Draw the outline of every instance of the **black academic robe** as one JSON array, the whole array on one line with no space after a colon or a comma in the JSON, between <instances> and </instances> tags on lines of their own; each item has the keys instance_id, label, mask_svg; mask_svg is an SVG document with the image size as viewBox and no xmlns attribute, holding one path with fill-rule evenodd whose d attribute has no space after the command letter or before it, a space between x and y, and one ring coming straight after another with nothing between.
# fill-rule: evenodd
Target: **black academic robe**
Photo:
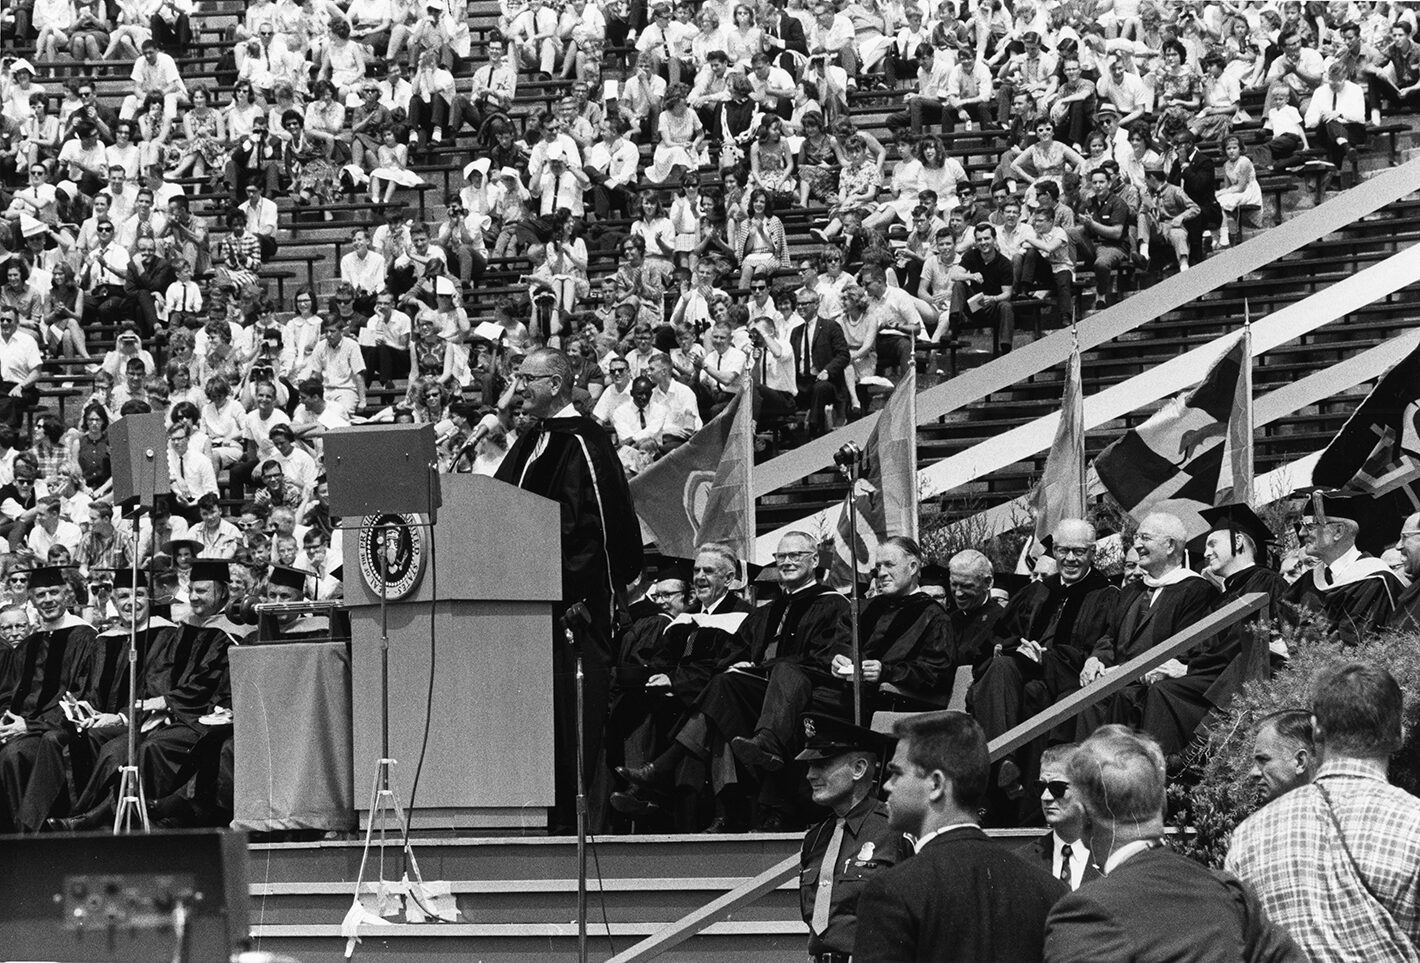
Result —
<instances>
[{"instance_id":1,"label":"black academic robe","mask_svg":"<svg viewBox=\"0 0 1420 963\"><path fill-rule=\"evenodd\" d=\"M643 561L641 535L624 472L604 429L590 418L580 416L545 419L518 439L500 465L496 478L559 502L561 515L563 602L568 605L580 601L586 602L595 626L590 653L608 664L612 661L611 634L615 619L616 596L639 574ZM539 442L546 439L545 451L533 457Z\"/></svg>"},{"instance_id":2,"label":"black academic robe","mask_svg":"<svg viewBox=\"0 0 1420 963\"><path fill-rule=\"evenodd\" d=\"M787 719L792 714L785 701L775 699L771 706L767 694L779 664L788 667L782 678L801 688L806 677L812 690L812 680L827 677L834 655L851 655L849 601L826 586L816 584L756 609L743 623L721 665L721 670L709 680L696 705L727 742L735 737L754 735L766 707ZM797 716L788 721L777 720L771 727L781 731L786 745L797 731ZM730 666L744 661L754 664L751 670L730 670Z\"/></svg>"},{"instance_id":3,"label":"black academic robe","mask_svg":"<svg viewBox=\"0 0 1420 963\"><path fill-rule=\"evenodd\" d=\"M44 628L28 637L15 653L19 662L9 710L26 721L26 731L8 741L0 750L0 831L35 830L36 826L22 826L19 820L37 757L52 750L62 762L64 744L74 729L66 720L61 703L66 694L75 696L86 691L93 668L96 633L88 623L68 613L53 627Z\"/></svg>"},{"instance_id":4,"label":"black academic robe","mask_svg":"<svg viewBox=\"0 0 1420 963\"><path fill-rule=\"evenodd\" d=\"M1310 616L1316 619L1323 630L1349 646L1357 644L1366 633L1387 623L1403 590L1400 580L1376 558L1364 554L1343 571L1335 574L1331 583L1326 583L1324 566L1318 566L1292 584L1285 600L1294 607L1288 615L1293 621Z\"/></svg>"},{"instance_id":5,"label":"black academic robe","mask_svg":"<svg viewBox=\"0 0 1420 963\"><path fill-rule=\"evenodd\" d=\"M19 654L23 646L12 647L0 641L0 713L8 710L12 690L15 686L18 669L22 661Z\"/></svg>"},{"instance_id":6,"label":"black academic robe","mask_svg":"<svg viewBox=\"0 0 1420 963\"><path fill-rule=\"evenodd\" d=\"M1397 597L1394 609L1386 623L1388 627L1406 630L1412 630L1420 629L1420 579L1417 579Z\"/></svg>"},{"instance_id":7,"label":"black academic robe","mask_svg":"<svg viewBox=\"0 0 1420 963\"><path fill-rule=\"evenodd\" d=\"M1149 586L1143 586L1138 592L1121 594L1117 625L1114 634L1100 637L1091 653L1107 666L1119 665L1141 654L1212 612L1217 591L1206 579L1191 577L1162 587L1155 598Z\"/></svg>"},{"instance_id":8,"label":"black academic robe","mask_svg":"<svg viewBox=\"0 0 1420 963\"><path fill-rule=\"evenodd\" d=\"M1000 735L1079 688L1079 675L1086 658L1100 639L1113 634L1118 611L1119 590L1095 569L1076 582L1066 586L1056 574L1030 583L1012 597L994 628L994 644L1001 645L1001 654L985 660L968 693L968 707L990 739ZM1039 662L1020 654L1020 642L1028 638L1044 647Z\"/></svg>"},{"instance_id":9,"label":"black academic robe","mask_svg":"<svg viewBox=\"0 0 1420 963\"><path fill-rule=\"evenodd\" d=\"M859 621L861 657L865 660L877 660L883 663L881 682L891 684L909 693L917 692L929 695L944 697L950 694L953 648L952 628L946 610L935 600L919 591L905 596L881 596L871 599L863 609Z\"/></svg>"},{"instance_id":10,"label":"black academic robe","mask_svg":"<svg viewBox=\"0 0 1420 963\"><path fill-rule=\"evenodd\" d=\"M966 613L953 605L949 607L948 616L951 628L952 662L953 668L968 665L973 666L973 677L978 677L994 654L994 633L996 625L1005 611L1005 605L995 598L988 598L982 605Z\"/></svg>"},{"instance_id":11,"label":"black academic robe","mask_svg":"<svg viewBox=\"0 0 1420 963\"><path fill-rule=\"evenodd\" d=\"M1055 653L1077 675L1099 639L1112 632L1119 592L1106 576L1091 568L1086 576L1067 586L1056 573L1030 583L1012 596L994 629L995 642L1001 645L1003 654L1015 651L1023 639L1028 639Z\"/></svg>"}]
</instances>

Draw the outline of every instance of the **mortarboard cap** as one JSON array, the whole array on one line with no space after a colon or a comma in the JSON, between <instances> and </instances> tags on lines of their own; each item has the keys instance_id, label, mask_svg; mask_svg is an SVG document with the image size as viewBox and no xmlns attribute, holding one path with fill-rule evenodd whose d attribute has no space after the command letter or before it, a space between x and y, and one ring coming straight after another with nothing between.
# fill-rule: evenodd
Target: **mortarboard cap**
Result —
<instances>
[{"instance_id":1,"label":"mortarboard cap","mask_svg":"<svg viewBox=\"0 0 1420 963\"><path fill-rule=\"evenodd\" d=\"M1326 520L1343 519L1354 522L1359 527L1355 543L1364 552L1377 555L1396 542L1403 519L1390 498L1377 499L1365 494L1348 494L1305 490L1294 494L1306 495L1309 499L1302 509L1303 519L1315 518L1315 500L1319 500Z\"/></svg>"},{"instance_id":2,"label":"mortarboard cap","mask_svg":"<svg viewBox=\"0 0 1420 963\"><path fill-rule=\"evenodd\" d=\"M225 559L199 558L194 562L190 577L192 582L208 581L226 584L230 581L229 562Z\"/></svg>"},{"instance_id":3,"label":"mortarboard cap","mask_svg":"<svg viewBox=\"0 0 1420 963\"><path fill-rule=\"evenodd\" d=\"M115 590L126 589L132 589L135 584L135 576L137 588L147 589L149 585L147 573L141 569L123 568L101 569L111 577ZM98 568L92 571L100 571Z\"/></svg>"},{"instance_id":4,"label":"mortarboard cap","mask_svg":"<svg viewBox=\"0 0 1420 963\"><path fill-rule=\"evenodd\" d=\"M828 759L846 752L859 751L872 753L881 758L890 753L896 741L892 736L866 728L826 715L809 713L802 716L800 721L805 747L794 757L800 761L814 761Z\"/></svg>"},{"instance_id":5,"label":"mortarboard cap","mask_svg":"<svg viewBox=\"0 0 1420 963\"><path fill-rule=\"evenodd\" d=\"M693 562L689 559L673 557L662 557L657 565L653 581L679 580L689 586L692 580Z\"/></svg>"},{"instance_id":6,"label":"mortarboard cap","mask_svg":"<svg viewBox=\"0 0 1420 963\"><path fill-rule=\"evenodd\" d=\"M950 585L948 568L938 563L929 563L922 566L919 575L919 585L936 585L945 587Z\"/></svg>"},{"instance_id":7,"label":"mortarboard cap","mask_svg":"<svg viewBox=\"0 0 1420 963\"><path fill-rule=\"evenodd\" d=\"M1251 507L1244 503L1234 503L1200 510L1200 515L1209 526L1209 531L1227 531L1245 534L1251 539L1257 547L1259 555L1265 553L1268 544L1276 541L1276 537L1262 520L1256 514Z\"/></svg>"},{"instance_id":8,"label":"mortarboard cap","mask_svg":"<svg viewBox=\"0 0 1420 963\"><path fill-rule=\"evenodd\" d=\"M57 566L34 567L30 572L29 585L30 589L49 587L58 587L67 584L65 574L73 569Z\"/></svg>"},{"instance_id":9,"label":"mortarboard cap","mask_svg":"<svg viewBox=\"0 0 1420 963\"><path fill-rule=\"evenodd\" d=\"M306 580L310 573L303 570L282 565L273 565L268 576L268 584L290 588L300 591L304 591Z\"/></svg>"}]
</instances>

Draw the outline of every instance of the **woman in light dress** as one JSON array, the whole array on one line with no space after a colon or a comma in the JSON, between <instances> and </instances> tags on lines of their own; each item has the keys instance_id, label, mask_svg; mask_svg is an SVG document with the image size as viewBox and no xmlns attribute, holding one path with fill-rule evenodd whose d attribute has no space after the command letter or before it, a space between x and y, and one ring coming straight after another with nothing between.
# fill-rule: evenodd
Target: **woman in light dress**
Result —
<instances>
[{"instance_id":1,"label":"woman in light dress","mask_svg":"<svg viewBox=\"0 0 1420 963\"><path fill-rule=\"evenodd\" d=\"M411 187L424 183L423 178L407 169L407 146L397 142L396 133L394 127L387 127L382 134L383 142L377 150L377 165L370 175L370 199L373 204L390 204L397 186ZM379 196L383 186L383 197Z\"/></svg>"}]
</instances>

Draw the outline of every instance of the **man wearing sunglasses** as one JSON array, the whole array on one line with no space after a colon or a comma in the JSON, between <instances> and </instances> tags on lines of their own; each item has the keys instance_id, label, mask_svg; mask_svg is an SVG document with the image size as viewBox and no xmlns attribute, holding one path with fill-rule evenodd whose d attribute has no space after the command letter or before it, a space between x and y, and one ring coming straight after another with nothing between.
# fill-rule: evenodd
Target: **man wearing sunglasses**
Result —
<instances>
[{"instance_id":1,"label":"man wearing sunglasses","mask_svg":"<svg viewBox=\"0 0 1420 963\"><path fill-rule=\"evenodd\" d=\"M1037 785L1041 811L1049 830L1019 851L1024 858L1035 861L1054 877L1075 891L1083 883L1099 878L1102 874L1092 858L1087 841L1083 840L1084 816L1083 807L1072 791L1067 772L1069 759L1075 748L1072 744L1047 747L1041 758L1039 779Z\"/></svg>"}]
</instances>

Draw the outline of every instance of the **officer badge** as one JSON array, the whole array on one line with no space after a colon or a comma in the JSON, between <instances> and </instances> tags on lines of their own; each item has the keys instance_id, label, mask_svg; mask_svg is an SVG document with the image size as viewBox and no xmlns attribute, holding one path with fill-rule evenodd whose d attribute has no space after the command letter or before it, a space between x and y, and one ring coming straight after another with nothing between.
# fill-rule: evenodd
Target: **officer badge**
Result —
<instances>
[{"instance_id":1,"label":"officer badge","mask_svg":"<svg viewBox=\"0 0 1420 963\"><path fill-rule=\"evenodd\" d=\"M864 863L869 862L873 859L875 851L875 846L872 840L864 843L857 856L857 860Z\"/></svg>"},{"instance_id":2,"label":"officer badge","mask_svg":"<svg viewBox=\"0 0 1420 963\"><path fill-rule=\"evenodd\" d=\"M806 739L813 739L816 735L816 728L812 719L806 717L803 721L804 735Z\"/></svg>"}]
</instances>

